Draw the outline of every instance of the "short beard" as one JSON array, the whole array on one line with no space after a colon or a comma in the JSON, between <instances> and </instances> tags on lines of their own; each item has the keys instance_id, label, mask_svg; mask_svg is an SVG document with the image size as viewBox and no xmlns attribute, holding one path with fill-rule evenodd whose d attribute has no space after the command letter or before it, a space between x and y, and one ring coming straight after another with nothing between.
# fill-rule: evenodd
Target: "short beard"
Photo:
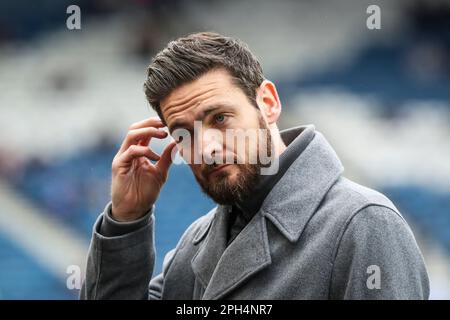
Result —
<instances>
[{"instance_id":1,"label":"short beard","mask_svg":"<svg viewBox=\"0 0 450 320\"><path fill-rule=\"evenodd\" d=\"M201 187L202 191L215 202L222 205L230 205L241 202L248 198L260 180L262 174L260 174L262 166L259 159L256 164L251 164L247 163L243 164L232 164L239 169L239 171L233 182L229 181L229 173L225 172L219 172L215 174L215 178L213 183L208 183L208 174L214 167L214 165L209 165L201 172L205 179L200 179L195 175L197 181ZM266 130L266 155L271 156L273 146L270 131L261 114L259 114L259 128L265 130ZM258 141L258 148L260 148L260 141Z\"/></svg>"}]
</instances>

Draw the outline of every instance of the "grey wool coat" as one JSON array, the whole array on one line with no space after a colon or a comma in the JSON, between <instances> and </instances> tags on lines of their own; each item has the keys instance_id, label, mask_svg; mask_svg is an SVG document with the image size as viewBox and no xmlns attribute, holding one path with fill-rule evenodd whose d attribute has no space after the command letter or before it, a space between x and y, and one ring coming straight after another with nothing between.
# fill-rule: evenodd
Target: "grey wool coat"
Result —
<instances>
[{"instance_id":1,"label":"grey wool coat","mask_svg":"<svg viewBox=\"0 0 450 320\"><path fill-rule=\"evenodd\" d=\"M343 167L335 152L320 132L316 131L315 136L269 193L259 210L231 244L227 247L227 224L230 207L220 205L193 223L185 232L174 249L167 254L164 260L162 273L152 278L155 254L153 229L154 225L155 207L146 215L139 229L119 236L107 237L100 233L100 224L111 209L110 203L96 221L89 251L85 280L80 295L83 299L427 299L429 295L429 282L423 258L410 228L392 202L382 194L342 177ZM306 127L296 127L281 134L299 133Z\"/></svg>"}]
</instances>

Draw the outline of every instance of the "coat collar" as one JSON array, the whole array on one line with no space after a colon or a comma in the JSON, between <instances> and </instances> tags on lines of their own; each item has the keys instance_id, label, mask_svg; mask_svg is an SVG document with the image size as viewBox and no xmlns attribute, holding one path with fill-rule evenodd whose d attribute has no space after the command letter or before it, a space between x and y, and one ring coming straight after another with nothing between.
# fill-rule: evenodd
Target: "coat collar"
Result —
<instances>
[{"instance_id":1,"label":"coat collar","mask_svg":"<svg viewBox=\"0 0 450 320\"><path fill-rule=\"evenodd\" d=\"M284 152L280 155L278 163L278 169L276 173L271 175L261 175L257 184L253 190L252 195L243 200L236 203L236 205L240 210L239 214L242 214L247 222L258 212L267 196L279 180L283 177L287 170L305 149L314 137L315 135L315 129L313 125L308 125L281 132L281 136L286 146L288 146Z\"/></svg>"},{"instance_id":2,"label":"coat collar","mask_svg":"<svg viewBox=\"0 0 450 320\"><path fill-rule=\"evenodd\" d=\"M305 149L300 155L292 164L280 180L274 187L263 202L260 212L272 222L289 241L296 242L300 236L304 228L309 220L315 212L323 198L331 187L341 175L344 169L341 162L333 149L321 133L317 131L315 136ZM298 131L304 127L298 127L281 132L283 136L291 135ZM297 138L295 138L291 145L295 145Z\"/></svg>"},{"instance_id":3,"label":"coat collar","mask_svg":"<svg viewBox=\"0 0 450 320\"><path fill-rule=\"evenodd\" d=\"M227 248L226 244L229 215L231 214L231 206L218 206L213 217L198 233L194 238L193 243L201 246L191 261L192 269L204 288L203 299L219 299L225 295L255 273L271 264L270 250L266 225L266 220L270 220L289 241L293 242L297 241L310 218L314 213L325 195L342 173L343 169L342 165L334 151L322 135L317 130L315 136L270 192L264 201L259 211ZM305 125L282 132L283 139L290 140L304 130ZM288 148L295 147L298 138L294 138Z\"/></svg>"}]
</instances>

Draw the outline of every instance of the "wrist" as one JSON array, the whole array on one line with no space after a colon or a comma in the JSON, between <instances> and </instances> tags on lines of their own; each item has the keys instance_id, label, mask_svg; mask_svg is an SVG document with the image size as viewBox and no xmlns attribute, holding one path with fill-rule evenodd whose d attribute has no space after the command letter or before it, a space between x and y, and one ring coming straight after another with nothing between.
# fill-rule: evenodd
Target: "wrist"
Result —
<instances>
[{"instance_id":1,"label":"wrist","mask_svg":"<svg viewBox=\"0 0 450 320\"><path fill-rule=\"evenodd\" d=\"M138 220L144 216L149 210L143 212L139 212L139 211L127 213L123 213L118 210L112 204L111 211L111 218L116 221L119 222L132 222Z\"/></svg>"}]
</instances>

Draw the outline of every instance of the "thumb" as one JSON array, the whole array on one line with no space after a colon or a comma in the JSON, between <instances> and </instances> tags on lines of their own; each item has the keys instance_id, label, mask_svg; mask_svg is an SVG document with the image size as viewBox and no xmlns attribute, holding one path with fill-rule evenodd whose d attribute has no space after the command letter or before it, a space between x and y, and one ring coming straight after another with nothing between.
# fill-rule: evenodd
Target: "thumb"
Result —
<instances>
[{"instance_id":1,"label":"thumb","mask_svg":"<svg viewBox=\"0 0 450 320\"><path fill-rule=\"evenodd\" d=\"M176 141L172 141L166 146L161 155L159 160L158 161L155 166L162 174L166 175L173 160L172 157L172 151L176 144Z\"/></svg>"}]
</instances>

